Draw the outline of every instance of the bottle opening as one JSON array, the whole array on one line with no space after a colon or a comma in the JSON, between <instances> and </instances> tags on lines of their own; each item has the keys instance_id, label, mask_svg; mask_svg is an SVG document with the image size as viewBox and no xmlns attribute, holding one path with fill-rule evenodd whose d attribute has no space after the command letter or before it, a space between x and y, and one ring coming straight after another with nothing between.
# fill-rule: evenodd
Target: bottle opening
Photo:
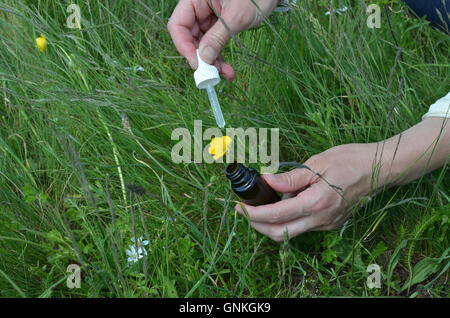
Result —
<instances>
[{"instance_id":1,"label":"bottle opening","mask_svg":"<svg viewBox=\"0 0 450 318\"><path fill-rule=\"evenodd\" d=\"M248 168L241 164L234 162L227 165L225 169L225 175L230 181L232 190L249 205L260 205L277 202L281 199L276 192L270 187L258 173L257 171L252 168Z\"/></svg>"},{"instance_id":2,"label":"bottle opening","mask_svg":"<svg viewBox=\"0 0 450 318\"><path fill-rule=\"evenodd\" d=\"M246 167L239 163L229 163L225 169L225 173L226 177L230 180L232 185L235 190L239 189L242 187L246 188L254 184L257 175L256 171L250 168L246 168Z\"/></svg>"},{"instance_id":3,"label":"bottle opening","mask_svg":"<svg viewBox=\"0 0 450 318\"><path fill-rule=\"evenodd\" d=\"M231 174L235 173L238 167L238 164L236 163L231 163L229 164L228 164L225 170L227 174Z\"/></svg>"}]
</instances>

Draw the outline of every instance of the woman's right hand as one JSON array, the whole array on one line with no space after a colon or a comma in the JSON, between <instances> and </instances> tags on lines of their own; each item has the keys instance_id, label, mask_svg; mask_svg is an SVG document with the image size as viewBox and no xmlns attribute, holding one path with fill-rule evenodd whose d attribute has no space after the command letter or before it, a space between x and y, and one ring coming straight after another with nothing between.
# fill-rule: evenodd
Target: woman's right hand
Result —
<instances>
[{"instance_id":1,"label":"woman's right hand","mask_svg":"<svg viewBox=\"0 0 450 318\"><path fill-rule=\"evenodd\" d=\"M193 69L197 69L197 62L196 49L199 48L200 55L203 60L208 63L216 66L221 74L228 80L232 81L234 78L234 71L232 67L224 61L221 55L222 50L231 37L230 31L235 34L256 26L267 17L268 17L277 5L280 0L180 0L171 17L168 24L168 30L178 51L185 57L190 65ZM225 22L227 28L222 23L221 19ZM216 13L222 18L220 19L216 16Z\"/></svg>"}]
</instances>

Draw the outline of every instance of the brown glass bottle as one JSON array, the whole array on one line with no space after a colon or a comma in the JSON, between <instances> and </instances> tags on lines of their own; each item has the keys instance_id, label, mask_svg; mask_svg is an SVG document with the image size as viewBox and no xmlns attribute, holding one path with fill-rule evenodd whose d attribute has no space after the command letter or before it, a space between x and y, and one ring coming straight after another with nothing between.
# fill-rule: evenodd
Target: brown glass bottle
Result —
<instances>
[{"instance_id":1,"label":"brown glass bottle","mask_svg":"<svg viewBox=\"0 0 450 318\"><path fill-rule=\"evenodd\" d=\"M230 181L233 190L239 197L243 199L243 202L249 205L254 206L269 204L277 202L281 200L279 196L265 181L256 170L244 166L238 163L229 163L225 169L225 174Z\"/></svg>"}]
</instances>

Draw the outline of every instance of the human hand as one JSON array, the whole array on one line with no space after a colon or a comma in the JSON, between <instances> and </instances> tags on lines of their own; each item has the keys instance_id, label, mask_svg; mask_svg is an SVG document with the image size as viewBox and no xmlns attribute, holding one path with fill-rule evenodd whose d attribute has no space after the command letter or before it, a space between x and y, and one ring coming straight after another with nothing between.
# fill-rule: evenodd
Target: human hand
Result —
<instances>
[{"instance_id":1,"label":"human hand","mask_svg":"<svg viewBox=\"0 0 450 318\"><path fill-rule=\"evenodd\" d=\"M207 63L215 65L221 74L228 80L232 81L235 74L233 68L228 64L224 60L220 53L231 37L230 31L235 34L253 27L257 25L273 11L280 0L254 0L254 4L251 0L180 0L171 17L168 24L168 30L178 51L185 57L190 65L193 69L197 69L197 63L196 48L199 48L200 57ZM229 30L225 27L220 19L218 19L214 9L225 23ZM255 7L255 2L259 8ZM213 6L214 10L210 7Z\"/></svg>"},{"instance_id":2,"label":"human hand","mask_svg":"<svg viewBox=\"0 0 450 318\"><path fill-rule=\"evenodd\" d=\"M394 185L406 184L442 166L450 160L450 126L448 118L431 117L423 120L414 126L393 137L377 143L340 145L312 157L304 164L314 172L305 168L293 170L289 172L276 175L263 175L266 182L275 190L285 194L282 201L272 204L254 207L243 204L248 212L252 227L276 241L283 241L285 232L291 238L307 231L331 230L343 224L350 214L354 205L363 197L387 187ZM236 207L237 212L245 215L239 203Z\"/></svg>"},{"instance_id":3,"label":"human hand","mask_svg":"<svg viewBox=\"0 0 450 318\"><path fill-rule=\"evenodd\" d=\"M348 144L335 147L312 157L304 163L313 171L303 168L298 168L286 173L271 175L263 175L264 179L275 191L284 193L283 200L276 203L256 207L242 204L247 211L252 228L278 242L283 241L285 233L291 238L308 231L330 230L342 225L351 214L351 207L363 197L370 193L374 148L374 144ZM236 211L246 216L239 203L236 207Z\"/></svg>"}]
</instances>

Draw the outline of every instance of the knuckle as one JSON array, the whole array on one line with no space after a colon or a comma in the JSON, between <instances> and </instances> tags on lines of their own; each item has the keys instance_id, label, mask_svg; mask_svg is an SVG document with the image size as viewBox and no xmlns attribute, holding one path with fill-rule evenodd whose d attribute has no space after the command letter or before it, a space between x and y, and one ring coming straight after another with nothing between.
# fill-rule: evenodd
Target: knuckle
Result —
<instances>
[{"instance_id":1,"label":"knuckle","mask_svg":"<svg viewBox=\"0 0 450 318\"><path fill-rule=\"evenodd\" d=\"M323 197L319 198L316 204L315 208L317 211L321 211L326 209L330 207L332 203L332 199L328 196L321 196Z\"/></svg>"},{"instance_id":2,"label":"knuckle","mask_svg":"<svg viewBox=\"0 0 450 318\"><path fill-rule=\"evenodd\" d=\"M282 215L281 211L278 210L274 210L270 215L269 219L269 223L279 223L282 219Z\"/></svg>"},{"instance_id":3,"label":"knuckle","mask_svg":"<svg viewBox=\"0 0 450 318\"><path fill-rule=\"evenodd\" d=\"M247 28L250 26L252 19L250 19L246 11L245 13L241 11L242 12L235 16L234 21L234 23L237 27L237 29Z\"/></svg>"},{"instance_id":4,"label":"knuckle","mask_svg":"<svg viewBox=\"0 0 450 318\"><path fill-rule=\"evenodd\" d=\"M214 45L217 47L223 47L226 45L227 39L225 39L222 35L215 33L211 33L209 36L209 40L210 44Z\"/></svg>"},{"instance_id":5,"label":"knuckle","mask_svg":"<svg viewBox=\"0 0 450 318\"><path fill-rule=\"evenodd\" d=\"M301 217L310 216L311 214L310 212L305 210L303 207L304 206L299 205L295 210L295 217Z\"/></svg>"},{"instance_id":6,"label":"knuckle","mask_svg":"<svg viewBox=\"0 0 450 318\"><path fill-rule=\"evenodd\" d=\"M299 173L300 173L300 169L295 169L286 173L286 182L289 188L294 188L296 183L296 178Z\"/></svg>"}]
</instances>

